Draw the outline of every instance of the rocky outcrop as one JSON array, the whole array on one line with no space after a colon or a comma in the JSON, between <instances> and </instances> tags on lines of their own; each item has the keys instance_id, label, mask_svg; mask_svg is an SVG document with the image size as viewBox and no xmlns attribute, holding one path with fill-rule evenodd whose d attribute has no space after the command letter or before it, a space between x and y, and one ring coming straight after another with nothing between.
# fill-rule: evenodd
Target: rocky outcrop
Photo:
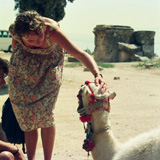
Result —
<instances>
[{"instance_id":1,"label":"rocky outcrop","mask_svg":"<svg viewBox=\"0 0 160 160\"><path fill-rule=\"evenodd\" d=\"M153 31L140 31L134 32L133 28L129 26L125 26L105 25L98 25L94 28L95 40L95 44L94 57L96 61L111 62L122 62L131 60L131 57L135 54L141 56L145 56L149 58L153 57L154 55L154 40L155 32Z\"/></svg>"}]
</instances>

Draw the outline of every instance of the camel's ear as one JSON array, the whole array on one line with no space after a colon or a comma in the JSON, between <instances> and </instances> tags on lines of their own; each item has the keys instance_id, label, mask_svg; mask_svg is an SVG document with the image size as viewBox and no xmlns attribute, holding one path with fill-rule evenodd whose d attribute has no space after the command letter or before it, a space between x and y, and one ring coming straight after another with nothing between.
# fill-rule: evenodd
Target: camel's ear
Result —
<instances>
[{"instance_id":1,"label":"camel's ear","mask_svg":"<svg viewBox=\"0 0 160 160\"><path fill-rule=\"evenodd\" d=\"M111 92L110 94L109 92L109 97L110 99L114 99L116 95L116 93L115 92Z\"/></svg>"}]
</instances>

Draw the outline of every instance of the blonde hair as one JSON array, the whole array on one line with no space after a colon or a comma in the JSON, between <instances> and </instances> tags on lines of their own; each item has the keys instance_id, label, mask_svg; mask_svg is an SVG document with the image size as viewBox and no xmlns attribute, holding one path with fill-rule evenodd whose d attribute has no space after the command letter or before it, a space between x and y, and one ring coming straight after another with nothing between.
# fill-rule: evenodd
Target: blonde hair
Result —
<instances>
[{"instance_id":1,"label":"blonde hair","mask_svg":"<svg viewBox=\"0 0 160 160\"><path fill-rule=\"evenodd\" d=\"M35 34L39 35L41 31L44 27L44 22L42 17L35 11L26 11L24 12L19 14L16 19L15 21L15 25L14 32L20 37L22 37L29 34L31 32L35 32Z\"/></svg>"}]
</instances>

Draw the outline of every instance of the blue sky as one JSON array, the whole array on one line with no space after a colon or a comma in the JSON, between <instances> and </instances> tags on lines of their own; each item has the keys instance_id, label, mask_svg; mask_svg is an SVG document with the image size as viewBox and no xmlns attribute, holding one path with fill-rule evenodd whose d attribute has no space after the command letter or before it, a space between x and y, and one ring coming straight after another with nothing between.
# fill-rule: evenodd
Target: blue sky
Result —
<instances>
[{"instance_id":1,"label":"blue sky","mask_svg":"<svg viewBox=\"0 0 160 160\"><path fill-rule=\"evenodd\" d=\"M65 10L66 14L65 18L60 22L61 27L74 42L83 49L89 48L92 52L94 49L94 37L93 30L96 26L101 24L110 25L124 25L131 26L135 31L142 30L149 30L156 31L155 42L155 51L160 57L160 0L75 0L74 3L68 3L68 4ZM0 29L7 29L10 23L14 21L15 17L15 11L13 11L14 7L14 0L0 0Z\"/></svg>"}]
</instances>

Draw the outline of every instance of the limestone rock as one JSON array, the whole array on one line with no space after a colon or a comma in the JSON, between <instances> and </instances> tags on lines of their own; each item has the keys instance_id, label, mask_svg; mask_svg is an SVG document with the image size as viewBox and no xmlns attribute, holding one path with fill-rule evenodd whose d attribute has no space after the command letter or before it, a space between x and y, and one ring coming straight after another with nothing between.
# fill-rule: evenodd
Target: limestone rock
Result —
<instances>
[{"instance_id":1,"label":"limestone rock","mask_svg":"<svg viewBox=\"0 0 160 160\"><path fill-rule=\"evenodd\" d=\"M131 27L127 26L102 25L97 25L94 29L95 39L95 43L94 58L96 61L109 62L118 62L119 60L119 55L118 42L120 42L129 43L132 37L132 35L134 31Z\"/></svg>"},{"instance_id":2,"label":"limestone rock","mask_svg":"<svg viewBox=\"0 0 160 160\"><path fill-rule=\"evenodd\" d=\"M154 55L154 45L148 45L150 44L146 45L142 45L142 49L143 55L149 57L147 58L152 58Z\"/></svg>"},{"instance_id":3,"label":"limestone rock","mask_svg":"<svg viewBox=\"0 0 160 160\"><path fill-rule=\"evenodd\" d=\"M153 31L138 31L134 32L134 31L131 27L127 26L107 25L97 25L94 29L93 33L95 34L95 43L94 58L96 61L107 62L118 62L129 61L133 54L139 55L141 56L145 56L149 58L153 58L154 56L154 40L155 32Z\"/></svg>"},{"instance_id":4,"label":"limestone rock","mask_svg":"<svg viewBox=\"0 0 160 160\"><path fill-rule=\"evenodd\" d=\"M131 61L144 61L144 60L148 61L150 59L148 57L144 57L143 55L143 57L135 54L131 57Z\"/></svg>"},{"instance_id":5,"label":"limestone rock","mask_svg":"<svg viewBox=\"0 0 160 160\"><path fill-rule=\"evenodd\" d=\"M141 48L140 46L134 44L130 44L126 43L118 42L118 46L119 50L122 50L128 52L132 54L134 54L138 52L140 52Z\"/></svg>"},{"instance_id":6,"label":"limestone rock","mask_svg":"<svg viewBox=\"0 0 160 160\"><path fill-rule=\"evenodd\" d=\"M148 44L153 45L154 44L154 40L155 32L153 31L137 31L133 33L134 38L135 40L135 44L140 45Z\"/></svg>"}]
</instances>

